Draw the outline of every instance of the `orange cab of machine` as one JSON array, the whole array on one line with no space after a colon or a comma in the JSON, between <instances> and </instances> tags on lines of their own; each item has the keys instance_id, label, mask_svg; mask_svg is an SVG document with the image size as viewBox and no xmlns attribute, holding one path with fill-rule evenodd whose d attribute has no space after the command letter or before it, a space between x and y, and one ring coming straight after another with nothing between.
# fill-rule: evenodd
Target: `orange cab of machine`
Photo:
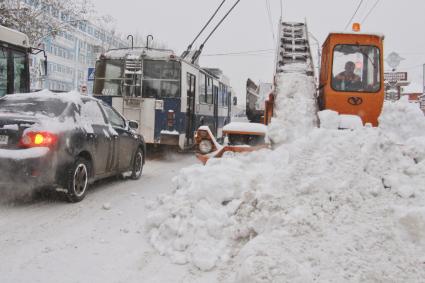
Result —
<instances>
[{"instance_id":1,"label":"orange cab of machine","mask_svg":"<svg viewBox=\"0 0 425 283\"><path fill-rule=\"evenodd\" d=\"M378 126L378 118L382 109L384 97L383 54L383 43L384 37L379 35L356 33L330 33L322 47L322 58L320 75L319 96L318 100L320 110L328 109L336 111L340 114L348 114L360 116L364 124L370 123L374 126ZM359 30L360 26L353 26L353 30Z\"/></svg>"}]
</instances>

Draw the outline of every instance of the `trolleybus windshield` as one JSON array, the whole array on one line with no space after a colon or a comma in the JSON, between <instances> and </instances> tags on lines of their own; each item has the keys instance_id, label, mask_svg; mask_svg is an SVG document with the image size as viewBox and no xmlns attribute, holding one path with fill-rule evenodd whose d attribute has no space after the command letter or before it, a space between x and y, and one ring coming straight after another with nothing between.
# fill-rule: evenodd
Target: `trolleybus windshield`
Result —
<instances>
[{"instance_id":1,"label":"trolleybus windshield","mask_svg":"<svg viewBox=\"0 0 425 283\"><path fill-rule=\"evenodd\" d=\"M107 95L114 96L122 96L122 88L124 68L124 61L119 59L104 59L97 62L96 69L96 73L94 87L94 93L97 94Z\"/></svg>"},{"instance_id":2,"label":"trolleybus windshield","mask_svg":"<svg viewBox=\"0 0 425 283\"><path fill-rule=\"evenodd\" d=\"M27 56L26 52L13 49L8 47L0 46L0 97L1 97L9 93L19 93L27 91L29 78L28 77L28 65Z\"/></svg>"},{"instance_id":3,"label":"trolleybus windshield","mask_svg":"<svg viewBox=\"0 0 425 283\"><path fill-rule=\"evenodd\" d=\"M142 96L148 98L176 98L180 97L180 81L181 73L180 66L179 62L174 61L146 60L144 60L144 71Z\"/></svg>"},{"instance_id":4,"label":"trolleybus windshield","mask_svg":"<svg viewBox=\"0 0 425 283\"><path fill-rule=\"evenodd\" d=\"M125 70L125 59L103 59L97 62L96 71L96 77L94 87L94 93L98 94L114 96L128 96L132 94L126 92L132 88L126 86L132 85L139 86L142 82L142 92L140 95L140 88L135 88L134 96L141 96L147 98L154 98L158 99L167 98L175 98L180 97L180 63L175 61L151 60L144 60L142 65L143 67L143 76L138 73L133 74Z\"/></svg>"}]
</instances>

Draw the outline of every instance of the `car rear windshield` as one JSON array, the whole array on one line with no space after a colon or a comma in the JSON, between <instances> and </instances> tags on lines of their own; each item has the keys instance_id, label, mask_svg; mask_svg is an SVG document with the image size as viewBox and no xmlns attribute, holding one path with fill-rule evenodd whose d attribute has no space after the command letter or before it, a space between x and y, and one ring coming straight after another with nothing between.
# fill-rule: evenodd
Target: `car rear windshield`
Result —
<instances>
[{"instance_id":1,"label":"car rear windshield","mask_svg":"<svg viewBox=\"0 0 425 283\"><path fill-rule=\"evenodd\" d=\"M42 98L24 98L26 99L18 98L14 98L9 96L0 100L0 113L12 113L35 116L38 115L42 115L50 117L57 117L61 115L65 110L68 104L62 100L49 98L50 99Z\"/></svg>"}]
</instances>

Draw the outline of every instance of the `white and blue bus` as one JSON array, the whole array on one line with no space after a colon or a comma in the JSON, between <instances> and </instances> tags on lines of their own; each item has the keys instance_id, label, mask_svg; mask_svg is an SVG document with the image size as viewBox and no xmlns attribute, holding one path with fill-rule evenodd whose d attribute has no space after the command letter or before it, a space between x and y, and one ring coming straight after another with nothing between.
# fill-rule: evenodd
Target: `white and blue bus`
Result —
<instances>
[{"instance_id":1,"label":"white and blue bus","mask_svg":"<svg viewBox=\"0 0 425 283\"><path fill-rule=\"evenodd\" d=\"M201 68L178 57L171 50L139 48L109 50L101 55L96 65L93 95L118 109L126 118L139 122L139 133L143 135L147 144L160 144L177 146L181 149L189 149L193 144L194 131L201 125L208 125L212 131L219 139L222 135L222 129L224 125L230 122L231 104L231 88L228 80L219 69Z\"/></svg>"},{"instance_id":2,"label":"white and blue bus","mask_svg":"<svg viewBox=\"0 0 425 283\"><path fill-rule=\"evenodd\" d=\"M28 92L30 87L29 58L31 50L29 43L28 37L24 34L15 30L10 29L0 25L0 97L8 94Z\"/></svg>"}]
</instances>

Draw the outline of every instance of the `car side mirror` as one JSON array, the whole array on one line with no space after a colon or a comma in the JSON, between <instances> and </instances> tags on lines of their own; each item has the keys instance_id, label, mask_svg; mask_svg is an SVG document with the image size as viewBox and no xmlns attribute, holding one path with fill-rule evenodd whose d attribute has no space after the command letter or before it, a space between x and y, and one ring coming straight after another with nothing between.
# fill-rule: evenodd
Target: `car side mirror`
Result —
<instances>
[{"instance_id":1,"label":"car side mirror","mask_svg":"<svg viewBox=\"0 0 425 283\"><path fill-rule=\"evenodd\" d=\"M135 130L139 128L139 126L138 122L130 120L129 122L128 120L128 124L130 128Z\"/></svg>"}]
</instances>

